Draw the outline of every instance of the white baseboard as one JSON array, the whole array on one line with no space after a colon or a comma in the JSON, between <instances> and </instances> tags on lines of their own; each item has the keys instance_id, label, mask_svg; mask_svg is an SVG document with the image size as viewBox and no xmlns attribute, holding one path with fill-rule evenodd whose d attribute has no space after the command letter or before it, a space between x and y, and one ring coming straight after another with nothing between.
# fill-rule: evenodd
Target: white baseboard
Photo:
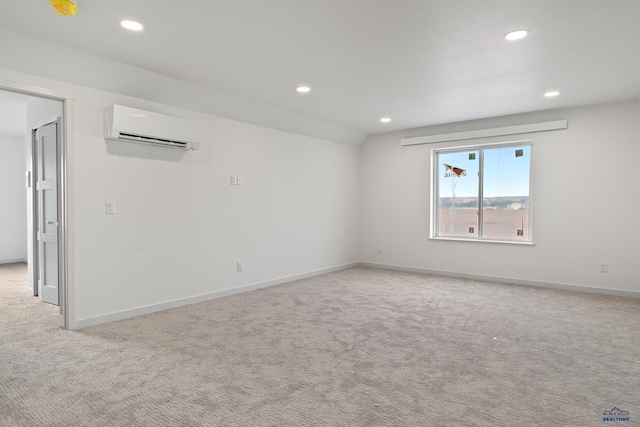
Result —
<instances>
[{"instance_id":1,"label":"white baseboard","mask_svg":"<svg viewBox=\"0 0 640 427\"><path fill-rule=\"evenodd\" d=\"M106 323L158 312L188 305L211 300L258 289L277 285L317 276L324 274L347 269L359 266L361 264L356 262L338 266L304 273L261 282L223 290L215 292L147 306L99 316L76 320L74 329L80 329Z\"/></svg>"},{"instance_id":2,"label":"white baseboard","mask_svg":"<svg viewBox=\"0 0 640 427\"><path fill-rule=\"evenodd\" d=\"M17 258L13 259L0 259L0 264L4 264L23 263L27 263L27 259L23 258Z\"/></svg>"},{"instance_id":3,"label":"white baseboard","mask_svg":"<svg viewBox=\"0 0 640 427\"><path fill-rule=\"evenodd\" d=\"M640 298L640 292L613 289L599 288L575 285L536 281L501 277L479 275L428 269L404 266L363 262L359 265L366 267L377 268L400 271L426 274L462 278L490 282L520 285L534 287L539 287L566 290L617 296L636 298Z\"/></svg>"}]
</instances>

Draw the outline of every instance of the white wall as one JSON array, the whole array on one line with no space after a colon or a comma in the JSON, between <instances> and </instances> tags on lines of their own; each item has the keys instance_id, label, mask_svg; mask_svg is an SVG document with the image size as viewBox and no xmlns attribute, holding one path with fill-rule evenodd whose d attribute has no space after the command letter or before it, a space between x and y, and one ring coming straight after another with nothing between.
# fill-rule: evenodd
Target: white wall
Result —
<instances>
[{"instance_id":1,"label":"white wall","mask_svg":"<svg viewBox=\"0 0 640 427\"><path fill-rule=\"evenodd\" d=\"M189 302L200 296L211 296L223 291L270 284L359 262L359 148L235 121L0 68L0 78L74 94L72 160L73 191L72 258L75 305L73 309L75 326L84 326ZM204 136L200 151L187 152L177 159L173 150L105 142L102 136L102 109L111 102L192 119L202 126ZM230 174L243 175L244 186L230 186ZM116 201L116 215L105 215L105 201ZM244 261L245 272L236 272L236 260Z\"/></svg>"},{"instance_id":2,"label":"white wall","mask_svg":"<svg viewBox=\"0 0 640 427\"><path fill-rule=\"evenodd\" d=\"M0 135L0 263L19 262L25 262L27 258L26 214L25 177L25 168L24 141L23 137Z\"/></svg>"},{"instance_id":3,"label":"white wall","mask_svg":"<svg viewBox=\"0 0 640 427\"><path fill-rule=\"evenodd\" d=\"M553 285L567 285L634 292L640 292L637 268L637 245L640 235L637 219L640 208L637 163L640 158L640 105L637 101L588 107L542 112L425 128L376 136L368 140L361 149L361 259L367 263L416 268L421 270ZM566 119L570 122L567 130L475 140L471 143L533 139L532 172L534 246L429 240L430 190L430 152L433 148L466 144L461 142L401 147L400 138L539 122ZM609 273L599 273L601 260L609 262ZM377 246L382 246L382 254L377 253Z\"/></svg>"},{"instance_id":4,"label":"white wall","mask_svg":"<svg viewBox=\"0 0 640 427\"><path fill-rule=\"evenodd\" d=\"M299 136L284 132L98 92L82 90L76 101L75 183L76 193L76 280L77 317L83 319L191 297L358 262L358 148ZM173 159L175 152L151 147L105 143L102 137L102 107L114 102L192 119L202 125L204 137L199 151L185 153L180 159ZM116 216L105 215L105 201L116 201ZM243 186L230 186L230 174L243 176ZM238 260L243 261L245 271L239 274L235 268Z\"/></svg>"}]
</instances>

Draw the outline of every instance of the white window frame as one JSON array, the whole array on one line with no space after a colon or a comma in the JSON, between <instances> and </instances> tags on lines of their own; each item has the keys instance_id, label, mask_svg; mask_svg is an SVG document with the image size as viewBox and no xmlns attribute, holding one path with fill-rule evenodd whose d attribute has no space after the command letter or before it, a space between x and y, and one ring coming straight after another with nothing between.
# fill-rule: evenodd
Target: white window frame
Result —
<instances>
[{"instance_id":1,"label":"white window frame","mask_svg":"<svg viewBox=\"0 0 640 427\"><path fill-rule=\"evenodd\" d=\"M468 145L435 148L431 150L431 204L430 227L430 239L448 241L481 242L514 244L519 245L534 245L533 234L533 200L532 177L534 144L532 140L517 140L519 141L496 142ZM518 240L486 238L482 237L483 225L483 202L484 150L489 150L495 148L503 148L523 146L529 146L530 150L529 177L529 203L528 240ZM478 230L478 237L446 236L438 235L439 195L438 154L442 153L471 151L474 150L479 151L478 208L478 220L477 224Z\"/></svg>"}]
</instances>

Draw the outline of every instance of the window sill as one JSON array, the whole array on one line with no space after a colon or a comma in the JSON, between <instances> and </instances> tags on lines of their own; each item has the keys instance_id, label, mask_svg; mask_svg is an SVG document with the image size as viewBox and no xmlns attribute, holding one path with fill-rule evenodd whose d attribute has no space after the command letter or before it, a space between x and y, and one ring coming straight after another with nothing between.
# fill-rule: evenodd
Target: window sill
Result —
<instances>
[{"instance_id":1,"label":"window sill","mask_svg":"<svg viewBox=\"0 0 640 427\"><path fill-rule=\"evenodd\" d=\"M531 241L515 241L503 240L481 239L470 239L451 237L430 237L429 240L442 241L452 241L467 242L480 243L509 244L514 245L535 246L535 242Z\"/></svg>"}]
</instances>

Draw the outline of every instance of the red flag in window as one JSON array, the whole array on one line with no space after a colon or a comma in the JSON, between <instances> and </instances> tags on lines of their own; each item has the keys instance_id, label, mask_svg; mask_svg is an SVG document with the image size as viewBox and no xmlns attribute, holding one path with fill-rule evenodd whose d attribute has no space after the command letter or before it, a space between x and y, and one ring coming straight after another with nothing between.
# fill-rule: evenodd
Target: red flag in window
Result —
<instances>
[{"instance_id":1,"label":"red flag in window","mask_svg":"<svg viewBox=\"0 0 640 427\"><path fill-rule=\"evenodd\" d=\"M445 177L449 177L454 175L458 177L462 176L466 176L466 170L446 164L444 164L445 168L446 166Z\"/></svg>"}]
</instances>

